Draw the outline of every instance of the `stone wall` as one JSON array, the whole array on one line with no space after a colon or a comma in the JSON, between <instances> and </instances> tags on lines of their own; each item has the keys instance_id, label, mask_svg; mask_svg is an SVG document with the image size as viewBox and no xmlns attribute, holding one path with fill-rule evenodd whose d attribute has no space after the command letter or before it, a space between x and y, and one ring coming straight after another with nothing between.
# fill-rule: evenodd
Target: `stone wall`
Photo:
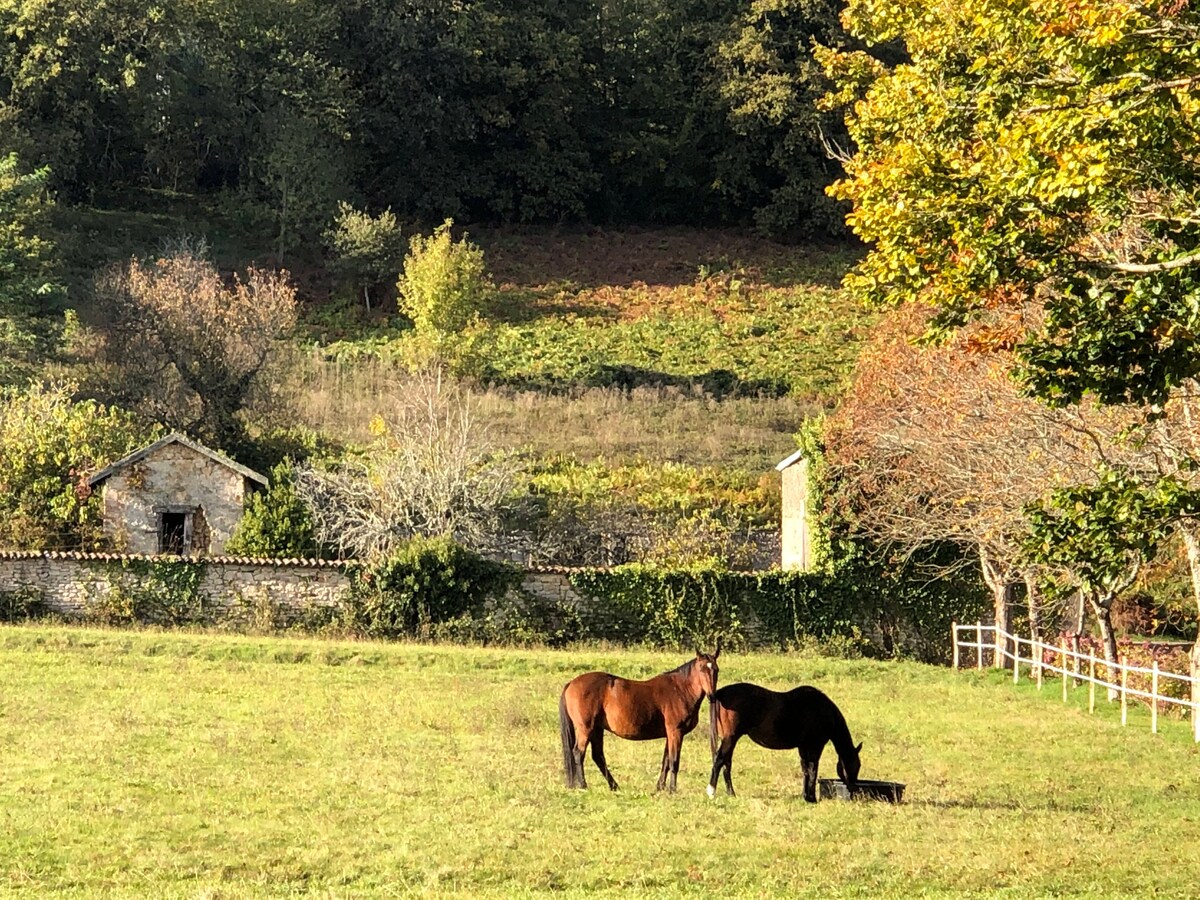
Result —
<instances>
[{"instance_id":1,"label":"stone wall","mask_svg":"<svg viewBox=\"0 0 1200 900\"><path fill-rule=\"evenodd\" d=\"M248 615L268 609L281 610L287 619L310 608L337 606L349 588L349 578L342 563L313 560L255 560L224 558L198 558L189 561L203 566L198 591L206 609L216 615ZM138 564L175 558L134 555L37 552L0 552L0 592L27 592L42 602L49 611L68 616L83 616L113 593L141 582Z\"/></svg>"},{"instance_id":2,"label":"stone wall","mask_svg":"<svg viewBox=\"0 0 1200 900\"><path fill-rule=\"evenodd\" d=\"M204 608L214 614L236 618L276 611L287 620L315 607L336 607L345 597L351 585L344 562L313 560L256 560L222 557L199 557L187 561L203 567L198 592L204 601ZM140 580L138 564L178 559L145 555L54 552L0 552L0 593L29 592L51 612L70 617L85 616L115 590L135 585ZM582 611L590 605L570 587L569 570L531 569L523 577L522 589L534 599Z\"/></svg>"}]
</instances>

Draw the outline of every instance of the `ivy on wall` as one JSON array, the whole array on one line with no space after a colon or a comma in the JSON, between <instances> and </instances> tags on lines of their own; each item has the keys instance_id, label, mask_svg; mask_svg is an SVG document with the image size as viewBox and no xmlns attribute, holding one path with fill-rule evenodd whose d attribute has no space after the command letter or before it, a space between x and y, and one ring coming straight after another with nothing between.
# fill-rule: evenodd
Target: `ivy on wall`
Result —
<instances>
[{"instance_id":1,"label":"ivy on wall","mask_svg":"<svg viewBox=\"0 0 1200 900\"><path fill-rule=\"evenodd\" d=\"M951 621L973 619L988 605L986 594L968 579L927 580L903 569L896 571L865 564L835 572L781 572L748 573L707 570L668 570L636 565L572 573L570 583L595 611L610 610L609 616L595 616L580 637L683 647L712 644L718 634L735 645L787 649L813 642L857 642L863 652L878 656L907 656L936 661L944 655Z\"/></svg>"},{"instance_id":2,"label":"ivy on wall","mask_svg":"<svg viewBox=\"0 0 1200 900\"><path fill-rule=\"evenodd\" d=\"M203 596L199 589L203 575L204 563L195 560L174 558L128 559L99 563L98 567L106 583L106 589L89 598L88 615L107 624L145 623L172 626L207 622Z\"/></svg>"},{"instance_id":3,"label":"ivy on wall","mask_svg":"<svg viewBox=\"0 0 1200 900\"><path fill-rule=\"evenodd\" d=\"M488 599L502 596L520 583L520 571L512 566L488 560L449 539L415 537L394 555L377 563L357 565L351 569L351 591L345 610L345 624L351 629L366 636L380 638L429 637L437 626L482 610Z\"/></svg>"}]
</instances>

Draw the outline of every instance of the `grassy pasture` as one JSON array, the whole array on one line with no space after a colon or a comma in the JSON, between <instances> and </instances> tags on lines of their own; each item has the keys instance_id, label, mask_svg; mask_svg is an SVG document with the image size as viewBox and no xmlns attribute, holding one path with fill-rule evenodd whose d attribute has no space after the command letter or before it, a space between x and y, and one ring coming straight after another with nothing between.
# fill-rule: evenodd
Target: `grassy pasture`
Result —
<instances>
[{"instance_id":1,"label":"grassy pasture","mask_svg":"<svg viewBox=\"0 0 1200 900\"><path fill-rule=\"evenodd\" d=\"M589 648L555 652L319 642L311 640L8 627L0 630L0 745L5 749L0 794L0 893L14 896L167 897L472 895L797 896L1032 895L1193 895L1200 865L1200 756L1179 721L1152 737L1140 713L1125 730L1111 708L1089 717L1084 690L1064 709L1056 691L1013 686L1000 676L906 664L776 655L726 655L721 680L819 684L839 702L864 750L864 775L908 782L904 806L802 802L796 756L742 744L733 764L739 797L706 799L707 753L702 726L685 741L677 796L651 794L662 746L609 740L607 755L623 790L579 792L562 788L556 699L569 676L596 667L642 678L678 664L684 655Z\"/></svg>"}]
</instances>

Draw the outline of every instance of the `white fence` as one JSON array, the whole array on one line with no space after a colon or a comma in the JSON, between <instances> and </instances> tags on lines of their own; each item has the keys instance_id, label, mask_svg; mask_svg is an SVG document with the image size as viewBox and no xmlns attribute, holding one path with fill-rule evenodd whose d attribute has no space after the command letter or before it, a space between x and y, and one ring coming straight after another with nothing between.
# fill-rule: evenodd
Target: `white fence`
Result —
<instances>
[{"instance_id":1,"label":"white fence","mask_svg":"<svg viewBox=\"0 0 1200 900\"><path fill-rule=\"evenodd\" d=\"M1160 706L1176 705L1190 710L1194 740L1200 743L1200 705L1197 701L1196 680L1187 675L1161 670L1156 659L1150 668L1129 665L1124 656L1111 666L1092 652L1086 654L1068 649L1065 639L1058 645L1010 634L994 625L981 624L963 625L954 622L952 626L953 666L957 670L963 660L963 651L974 651L975 668L983 669L985 652L991 652L994 667L1012 669L1014 684L1020 681L1022 665L1027 665L1040 690L1047 675L1060 677L1063 701L1067 701L1069 689L1083 682L1089 685L1089 710L1094 712L1097 685L1108 690L1110 699L1119 699L1122 725L1127 724L1129 698L1145 699L1151 711L1151 731L1157 733ZM1173 682L1186 684L1190 700L1163 693L1163 689ZM1145 690L1129 686L1130 674L1149 675L1151 689ZM1113 681L1097 676L1100 669ZM1023 647L1028 649L1029 656L1022 656Z\"/></svg>"}]
</instances>

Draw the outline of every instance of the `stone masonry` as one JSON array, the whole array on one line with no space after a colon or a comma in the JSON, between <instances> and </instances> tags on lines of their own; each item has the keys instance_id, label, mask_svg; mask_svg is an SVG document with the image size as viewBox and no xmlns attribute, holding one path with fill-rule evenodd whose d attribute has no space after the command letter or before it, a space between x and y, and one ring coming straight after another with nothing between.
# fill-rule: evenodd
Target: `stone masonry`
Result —
<instances>
[{"instance_id":1,"label":"stone masonry","mask_svg":"<svg viewBox=\"0 0 1200 900\"><path fill-rule=\"evenodd\" d=\"M337 561L209 557L187 561L203 567L198 592L203 598L205 608L217 615L223 613L236 615L247 610L268 608L279 612L281 619L291 619L310 608L339 606L349 593L350 581L345 562ZM135 563L155 561L154 556L27 551L0 551L0 593L22 592L31 594L51 612L68 617L83 617L120 582L136 578ZM589 604L572 590L567 570L527 570L522 580L522 588L529 597L580 608ZM592 616L603 614L593 610Z\"/></svg>"},{"instance_id":2,"label":"stone masonry","mask_svg":"<svg viewBox=\"0 0 1200 900\"><path fill-rule=\"evenodd\" d=\"M206 608L216 614L268 606L281 610L285 619L307 608L339 606L351 584L343 563L315 560L258 560L212 557L188 561L203 566L198 590ZM127 566L140 561L152 562L156 557L131 555L41 552L0 552L0 593L26 592L40 600L48 611L70 617L86 616L91 605L103 599L119 583L137 579L136 572Z\"/></svg>"},{"instance_id":3,"label":"stone masonry","mask_svg":"<svg viewBox=\"0 0 1200 900\"><path fill-rule=\"evenodd\" d=\"M171 435L111 466L91 479L92 486L103 490L103 527L110 545L117 551L135 554L155 554L169 549L163 545L164 516L176 516L181 524L186 523L186 544L177 551L191 556L221 556L243 513L246 499L257 483L265 486L267 479L180 435Z\"/></svg>"}]
</instances>

